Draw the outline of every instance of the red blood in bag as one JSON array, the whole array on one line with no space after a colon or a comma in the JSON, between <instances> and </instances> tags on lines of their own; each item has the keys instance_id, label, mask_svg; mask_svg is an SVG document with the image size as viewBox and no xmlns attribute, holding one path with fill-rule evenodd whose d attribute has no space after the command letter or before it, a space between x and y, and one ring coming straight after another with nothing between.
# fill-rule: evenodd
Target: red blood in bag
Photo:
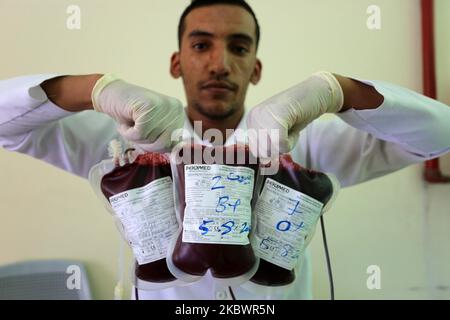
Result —
<instances>
[{"instance_id":1,"label":"red blood in bag","mask_svg":"<svg viewBox=\"0 0 450 320\"><path fill-rule=\"evenodd\" d=\"M264 183L267 178L272 179L286 186L309 196L324 204L325 205L331 198L333 191L332 184L328 176L323 173L305 169L293 161L290 155L282 155L280 158L280 166L278 172L273 175L264 177ZM257 273L249 280L255 283L267 286L280 286L292 283L295 279L295 271L286 269L273 264L261 258Z\"/></svg>"},{"instance_id":2,"label":"red blood in bag","mask_svg":"<svg viewBox=\"0 0 450 320\"><path fill-rule=\"evenodd\" d=\"M213 276L217 278L227 278L236 277L244 274L251 270L254 265L256 260L251 244L245 245L216 244L194 243L187 243L182 241L182 231L177 240L172 256L172 261L176 267L186 273L197 276L203 276L209 268ZM203 158L199 163L195 163L193 155L196 152L211 152L215 160L215 164L223 164L229 166L237 166L251 168L256 178L258 163L251 164L250 158L251 156L247 146L237 146L237 145L225 147L221 146L213 147L209 147L197 145L193 145L187 150L191 152L189 160L177 166L180 181L179 186L179 190L181 205L180 207L182 222L184 218L184 211L186 206L185 197L185 171L184 169L186 164L206 164ZM233 160L227 160L225 155L228 151L235 155ZM242 163L236 163L237 154L244 155ZM221 151L223 155L223 161L219 163L218 156Z\"/></svg>"},{"instance_id":3,"label":"red blood in bag","mask_svg":"<svg viewBox=\"0 0 450 320\"><path fill-rule=\"evenodd\" d=\"M131 189L142 187L158 179L166 177L172 177L170 163L164 155L155 153L146 153L138 156L134 162L117 167L112 171L103 177L101 183L101 189L107 200L112 196ZM168 269L166 263L166 258L142 265L136 263L135 272L136 277L144 281L157 282L168 282L176 279Z\"/></svg>"}]
</instances>

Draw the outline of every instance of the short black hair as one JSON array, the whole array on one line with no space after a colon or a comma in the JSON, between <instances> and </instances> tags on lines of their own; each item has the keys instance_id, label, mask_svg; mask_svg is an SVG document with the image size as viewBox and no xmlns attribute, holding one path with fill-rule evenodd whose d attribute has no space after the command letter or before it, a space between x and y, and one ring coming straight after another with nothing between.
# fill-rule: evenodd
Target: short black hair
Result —
<instances>
[{"instance_id":1,"label":"short black hair","mask_svg":"<svg viewBox=\"0 0 450 320\"><path fill-rule=\"evenodd\" d=\"M183 34L185 30L185 19L188 14L193 10L197 8L202 7L219 4L224 4L235 5L243 8L252 15L256 25L255 36L256 34L256 48L258 48L260 37L260 27L258 21L254 12L248 3L244 0L192 0L190 5L185 9L180 18L178 28L178 44L181 49L181 43Z\"/></svg>"}]
</instances>

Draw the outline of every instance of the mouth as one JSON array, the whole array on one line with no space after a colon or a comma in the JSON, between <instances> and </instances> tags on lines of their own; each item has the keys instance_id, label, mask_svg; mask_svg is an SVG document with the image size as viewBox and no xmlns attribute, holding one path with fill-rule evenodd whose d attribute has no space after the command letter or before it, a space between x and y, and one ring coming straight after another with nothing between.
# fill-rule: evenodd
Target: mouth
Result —
<instances>
[{"instance_id":1,"label":"mouth","mask_svg":"<svg viewBox=\"0 0 450 320\"><path fill-rule=\"evenodd\" d=\"M228 93L236 91L236 86L234 86L225 82L214 81L210 81L201 86L201 89L207 91L211 93Z\"/></svg>"}]
</instances>

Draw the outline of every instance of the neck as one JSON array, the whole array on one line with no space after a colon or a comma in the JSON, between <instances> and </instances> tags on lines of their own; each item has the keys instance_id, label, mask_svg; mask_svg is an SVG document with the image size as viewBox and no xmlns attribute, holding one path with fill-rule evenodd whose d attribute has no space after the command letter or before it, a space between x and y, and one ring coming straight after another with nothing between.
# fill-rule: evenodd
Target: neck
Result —
<instances>
[{"instance_id":1,"label":"neck","mask_svg":"<svg viewBox=\"0 0 450 320\"><path fill-rule=\"evenodd\" d=\"M202 114L193 108L188 106L187 111L187 115L197 135L202 138L205 131L209 129L215 129L220 130L224 139L223 143L229 138L226 131L228 129L236 129L244 114L244 108L239 109L234 113L227 117L222 119L212 119L207 116ZM202 121L201 130L198 129L194 124L195 121Z\"/></svg>"}]
</instances>

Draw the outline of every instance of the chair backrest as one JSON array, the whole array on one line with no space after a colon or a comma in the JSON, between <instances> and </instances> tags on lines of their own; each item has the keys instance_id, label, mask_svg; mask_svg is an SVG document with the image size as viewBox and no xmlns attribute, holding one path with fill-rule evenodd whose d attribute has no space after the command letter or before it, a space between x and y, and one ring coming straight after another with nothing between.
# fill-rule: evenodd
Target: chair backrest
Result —
<instances>
[{"instance_id":1,"label":"chair backrest","mask_svg":"<svg viewBox=\"0 0 450 320\"><path fill-rule=\"evenodd\" d=\"M91 300L91 292L86 270L82 263L78 261L66 260L34 260L32 261L26 261L0 266L0 300Z\"/></svg>"}]
</instances>

